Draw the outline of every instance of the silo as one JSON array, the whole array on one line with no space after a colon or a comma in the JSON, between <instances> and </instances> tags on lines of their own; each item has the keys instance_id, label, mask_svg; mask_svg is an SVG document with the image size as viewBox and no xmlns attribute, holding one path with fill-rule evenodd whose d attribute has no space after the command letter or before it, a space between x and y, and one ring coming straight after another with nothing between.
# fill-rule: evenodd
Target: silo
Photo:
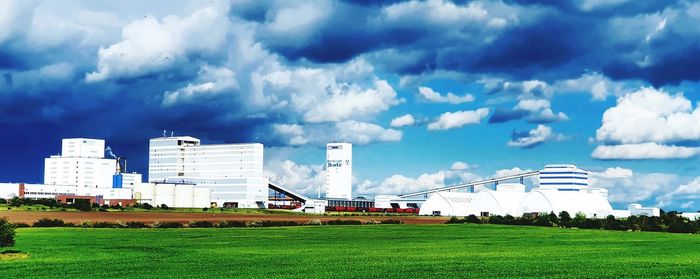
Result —
<instances>
[{"instance_id":1,"label":"silo","mask_svg":"<svg viewBox=\"0 0 700 279\"><path fill-rule=\"evenodd\" d=\"M135 198L137 202L142 204L147 203L155 206L154 201L154 184L148 183L141 183L139 184L135 184L133 190L134 196L134 200Z\"/></svg>"},{"instance_id":2,"label":"silo","mask_svg":"<svg viewBox=\"0 0 700 279\"><path fill-rule=\"evenodd\" d=\"M194 185L188 185L184 184L182 185L177 185L175 188L175 200L174 207L183 208L193 208L194 190Z\"/></svg>"},{"instance_id":3,"label":"silo","mask_svg":"<svg viewBox=\"0 0 700 279\"><path fill-rule=\"evenodd\" d=\"M161 206L159 205L164 204L172 208L175 204L175 184L157 184L155 187L155 199L154 206Z\"/></svg>"},{"instance_id":4,"label":"silo","mask_svg":"<svg viewBox=\"0 0 700 279\"><path fill-rule=\"evenodd\" d=\"M195 187L194 192L193 207L198 208L210 207L211 205L211 191L209 188Z\"/></svg>"}]
</instances>

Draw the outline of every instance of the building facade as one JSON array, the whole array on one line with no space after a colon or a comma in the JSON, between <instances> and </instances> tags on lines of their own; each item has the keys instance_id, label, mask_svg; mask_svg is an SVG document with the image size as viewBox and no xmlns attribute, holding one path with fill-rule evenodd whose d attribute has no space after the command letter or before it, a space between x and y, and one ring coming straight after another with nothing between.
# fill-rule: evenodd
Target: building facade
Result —
<instances>
[{"instance_id":1,"label":"building facade","mask_svg":"<svg viewBox=\"0 0 700 279\"><path fill-rule=\"evenodd\" d=\"M325 188L326 198L331 199L352 199L352 143L327 143L326 164L326 181Z\"/></svg>"},{"instance_id":2,"label":"building facade","mask_svg":"<svg viewBox=\"0 0 700 279\"><path fill-rule=\"evenodd\" d=\"M224 206L250 208L267 208L268 194L268 179L263 176L263 169L264 147L259 143L235 144L222 144L202 145L200 140L192 137L164 137L150 139L149 156L149 182L157 183L190 183L195 184L197 188L206 188L211 190L211 201L217 206Z\"/></svg>"},{"instance_id":3,"label":"building facade","mask_svg":"<svg viewBox=\"0 0 700 279\"><path fill-rule=\"evenodd\" d=\"M112 175L116 172L116 160L104 158L104 148L105 144L104 140L80 138L62 139L62 154L51 156L45 159L44 180L44 184L51 185L64 185L81 187L86 188L111 188L113 183Z\"/></svg>"},{"instance_id":4,"label":"building facade","mask_svg":"<svg viewBox=\"0 0 700 279\"><path fill-rule=\"evenodd\" d=\"M579 168L574 165L566 164L551 164L545 166L543 170L540 171L539 176L539 187L543 189L557 189L561 191L574 190L578 190L587 188L589 184L588 172Z\"/></svg>"}]
</instances>

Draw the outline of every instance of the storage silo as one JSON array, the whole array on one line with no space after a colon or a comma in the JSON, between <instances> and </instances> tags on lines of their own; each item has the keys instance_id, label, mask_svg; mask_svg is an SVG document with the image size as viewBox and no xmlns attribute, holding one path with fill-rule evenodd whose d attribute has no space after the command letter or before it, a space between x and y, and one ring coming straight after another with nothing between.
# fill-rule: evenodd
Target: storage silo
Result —
<instances>
[{"instance_id":1,"label":"storage silo","mask_svg":"<svg viewBox=\"0 0 700 279\"><path fill-rule=\"evenodd\" d=\"M194 192L194 185L188 184L182 184L175 187L175 202L173 207L184 208L193 208Z\"/></svg>"},{"instance_id":2,"label":"storage silo","mask_svg":"<svg viewBox=\"0 0 700 279\"><path fill-rule=\"evenodd\" d=\"M194 192L193 207L198 208L210 207L211 205L211 190L208 188L199 187L195 187Z\"/></svg>"},{"instance_id":3,"label":"storage silo","mask_svg":"<svg viewBox=\"0 0 700 279\"><path fill-rule=\"evenodd\" d=\"M175 203L175 184L157 184L155 187L155 199L154 206L160 206L162 203L170 207L174 207Z\"/></svg>"},{"instance_id":4,"label":"storage silo","mask_svg":"<svg viewBox=\"0 0 700 279\"><path fill-rule=\"evenodd\" d=\"M146 203L154 205L154 196L155 192L154 188L154 184L148 183L140 183L134 185L133 192L133 197L137 202L142 204Z\"/></svg>"}]
</instances>

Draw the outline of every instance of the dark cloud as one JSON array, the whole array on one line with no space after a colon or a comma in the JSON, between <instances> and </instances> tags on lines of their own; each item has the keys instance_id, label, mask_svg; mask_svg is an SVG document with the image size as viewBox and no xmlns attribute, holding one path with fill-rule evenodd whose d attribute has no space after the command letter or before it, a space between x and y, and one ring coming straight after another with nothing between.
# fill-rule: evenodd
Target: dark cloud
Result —
<instances>
[{"instance_id":1,"label":"dark cloud","mask_svg":"<svg viewBox=\"0 0 700 279\"><path fill-rule=\"evenodd\" d=\"M530 114L530 112L526 110L516 109L497 108L491 116L488 121L489 124L502 123L514 120L518 120L522 119Z\"/></svg>"}]
</instances>

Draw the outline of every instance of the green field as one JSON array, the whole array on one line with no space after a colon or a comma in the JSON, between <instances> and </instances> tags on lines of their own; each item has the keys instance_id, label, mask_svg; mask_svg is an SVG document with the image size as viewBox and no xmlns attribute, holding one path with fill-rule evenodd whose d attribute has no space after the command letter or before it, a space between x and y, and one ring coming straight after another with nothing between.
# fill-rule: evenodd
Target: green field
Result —
<instances>
[{"instance_id":1,"label":"green field","mask_svg":"<svg viewBox=\"0 0 700 279\"><path fill-rule=\"evenodd\" d=\"M650 277L700 278L700 235L684 235L665 233L628 232L486 225L457 224L453 225L385 225L211 229L114 229L36 228L18 229L16 249L28 254L26 259L0 260L0 278L44 277L48 278L85 277L175 278L266 277L309 278L365 278L524 277L541 278L550 277L629 278Z\"/></svg>"}]
</instances>

